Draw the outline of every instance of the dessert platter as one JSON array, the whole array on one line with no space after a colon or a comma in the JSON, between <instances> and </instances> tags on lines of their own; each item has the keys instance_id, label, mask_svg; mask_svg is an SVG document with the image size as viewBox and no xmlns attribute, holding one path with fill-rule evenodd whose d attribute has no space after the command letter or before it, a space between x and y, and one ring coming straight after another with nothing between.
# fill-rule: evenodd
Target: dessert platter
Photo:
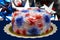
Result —
<instances>
[{"instance_id":1,"label":"dessert platter","mask_svg":"<svg viewBox=\"0 0 60 40\"><path fill-rule=\"evenodd\" d=\"M22 7L24 8L13 7L15 8L18 10L14 12L13 11L11 23L6 25L4 28L4 32L8 34L9 35L20 38L39 38L46 37L55 33L56 33L57 29L56 25L52 23L51 22L50 18L52 13L54 13L56 12L51 9L54 2L49 6L51 7L47 7L45 4L44 6L40 8L36 7ZM28 0L27 1L26 6L28 2ZM18 8L19 9L17 9L17 8Z\"/></svg>"},{"instance_id":2,"label":"dessert platter","mask_svg":"<svg viewBox=\"0 0 60 40\"><path fill-rule=\"evenodd\" d=\"M33 36L23 35L17 34L12 31L12 28L11 23L7 25L4 27L4 32L11 36L21 38L40 38L47 37L54 34L55 32L56 34L57 29L56 25L52 23L51 24L52 28L51 26L52 30L45 32L47 33L42 33L41 35L37 35Z\"/></svg>"}]
</instances>

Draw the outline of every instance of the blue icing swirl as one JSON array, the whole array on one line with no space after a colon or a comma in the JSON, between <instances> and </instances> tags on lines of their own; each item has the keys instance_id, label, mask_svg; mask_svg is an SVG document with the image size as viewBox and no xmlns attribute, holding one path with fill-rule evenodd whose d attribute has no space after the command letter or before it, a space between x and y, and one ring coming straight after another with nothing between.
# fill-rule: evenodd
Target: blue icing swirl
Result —
<instances>
[{"instance_id":1,"label":"blue icing swirl","mask_svg":"<svg viewBox=\"0 0 60 40\"><path fill-rule=\"evenodd\" d=\"M39 9L36 10L39 12L41 12L41 10Z\"/></svg>"},{"instance_id":2,"label":"blue icing swirl","mask_svg":"<svg viewBox=\"0 0 60 40\"><path fill-rule=\"evenodd\" d=\"M32 11L39 12L44 12L44 10L42 9L37 9Z\"/></svg>"},{"instance_id":3,"label":"blue icing swirl","mask_svg":"<svg viewBox=\"0 0 60 40\"><path fill-rule=\"evenodd\" d=\"M49 23L50 21L50 17L47 15L45 15L44 18L46 23Z\"/></svg>"},{"instance_id":4,"label":"blue icing swirl","mask_svg":"<svg viewBox=\"0 0 60 40\"><path fill-rule=\"evenodd\" d=\"M28 31L30 36L31 35L36 35L40 34L40 30L38 28L34 27L32 29L31 27Z\"/></svg>"},{"instance_id":5,"label":"blue icing swirl","mask_svg":"<svg viewBox=\"0 0 60 40\"><path fill-rule=\"evenodd\" d=\"M20 17L16 18L16 23L18 27L21 27L22 26L24 22L23 17Z\"/></svg>"},{"instance_id":6,"label":"blue icing swirl","mask_svg":"<svg viewBox=\"0 0 60 40\"><path fill-rule=\"evenodd\" d=\"M20 12L29 12L29 10L23 10Z\"/></svg>"},{"instance_id":7,"label":"blue icing swirl","mask_svg":"<svg viewBox=\"0 0 60 40\"><path fill-rule=\"evenodd\" d=\"M41 10L39 9L37 9L32 11L36 12L41 12Z\"/></svg>"}]
</instances>

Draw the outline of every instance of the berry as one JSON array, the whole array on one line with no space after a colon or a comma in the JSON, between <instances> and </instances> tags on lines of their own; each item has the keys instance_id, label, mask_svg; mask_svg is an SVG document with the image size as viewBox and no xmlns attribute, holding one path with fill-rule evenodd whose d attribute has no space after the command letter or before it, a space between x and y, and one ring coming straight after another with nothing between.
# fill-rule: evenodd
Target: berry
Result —
<instances>
[{"instance_id":1,"label":"berry","mask_svg":"<svg viewBox=\"0 0 60 40\"><path fill-rule=\"evenodd\" d=\"M34 27L30 29L27 31L31 34L29 35L36 35L40 34L40 30L37 28Z\"/></svg>"},{"instance_id":2,"label":"berry","mask_svg":"<svg viewBox=\"0 0 60 40\"><path fill-rule=\"evenodd\" d=\"M16 23L18 27L22 26L24 21L23 18L24 17L20 17L16 18Z\"/></svg>"}]
</instances>

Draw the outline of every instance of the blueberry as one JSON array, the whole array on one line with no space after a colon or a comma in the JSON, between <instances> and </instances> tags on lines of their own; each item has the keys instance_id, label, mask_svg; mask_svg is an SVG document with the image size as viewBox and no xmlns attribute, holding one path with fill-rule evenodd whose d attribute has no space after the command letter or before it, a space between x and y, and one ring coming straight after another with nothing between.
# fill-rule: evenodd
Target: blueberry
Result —
<instances>
[{"instance_id":1,"label":"blueberry","mask_svg":"<svg viewBox=\"0 0 60 40\"><path fill-rule=\"evenodd\" d=\"M30 29L27 31L31 34L28 35L36 35L40 34L40 30L37 28L34 27Z\"/></svg>"},{"instance_id":2,"label":"blueberry","mask_svg":"<svg viewBox=\"0 0 60 40\"><path fill-rule=\"evenodd\" d=\"M20 17L16 18L16 23L18 27L22 26L24 21L23 22L23 17Z\"/></svg>"},{"instance_id":3,"label":"blueberry","mask_svg":"<svg viewBox=\"0 0 60 40\"><path fill-rule=\"evenodd\" d=\"M28 12L28 10L22 10L22 12Z\"/></svg>"},{"instance_id":4,"label":"blueberry","mask_svg":"<svg viewBox=\"0 0 60 40\"><path fill-rule=\"evenodd\" d=\"M50 17L47 15L45 15L44 18L46 23L49 23L50 21Z\"/></svg>"}]
</instances>

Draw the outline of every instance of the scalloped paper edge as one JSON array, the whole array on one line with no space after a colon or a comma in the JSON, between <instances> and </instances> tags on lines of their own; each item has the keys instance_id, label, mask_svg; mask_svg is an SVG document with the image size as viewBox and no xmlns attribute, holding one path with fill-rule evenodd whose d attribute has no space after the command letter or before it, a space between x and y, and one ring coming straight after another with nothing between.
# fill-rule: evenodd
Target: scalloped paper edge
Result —
<instances>
[{"instance_id":1,"label":"scalloped paper edge","mask_svg":"<svg viewBox=\"0 0 60 40\"><path fill-rule=\"evenodd\" d=\"M13 34L9 31L9 29L12 24L10 23L11 24L7 24L4 28L3 30L5 30L3 31L9 35L20 38L40 38L47 37L54 34L54 32L55 34L57 30L57 26L55 24L51 23L52 28L53 26L53 31L48 34L40 36L30 37L24 36L20 36Z\"/></svg>"}]
</instances>

